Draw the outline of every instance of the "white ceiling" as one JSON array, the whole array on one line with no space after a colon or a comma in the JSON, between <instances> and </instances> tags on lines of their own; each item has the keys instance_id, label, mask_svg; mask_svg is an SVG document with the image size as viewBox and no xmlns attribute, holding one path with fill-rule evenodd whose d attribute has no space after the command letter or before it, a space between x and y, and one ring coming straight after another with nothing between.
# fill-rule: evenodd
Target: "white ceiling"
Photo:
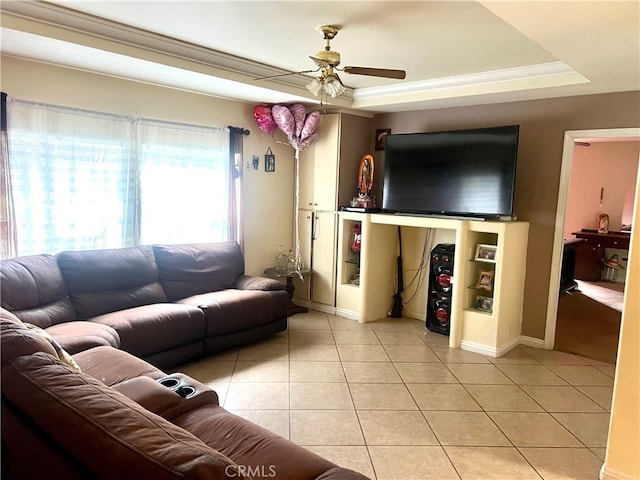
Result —
<instances>
[{"instance_id":1,"label":"white ceiling","mask_svg":"<svg viewBox=\"0 0 640 480\"><path fill-rule=\"evenodd\" d=\"M343 97L327 100L336 107L372 112L388 112L634 90L640 90L640 2L635 1L376 1L83 1L39 2L2 1L2 54L9 55L254 103L316 103L320 100L305 90L310 76L290 75L259 81L255 77L313 69L314 63L309 58L325 46L317 27L326 24L342 26L331 47L341 53L342 65L402 69L408 73L405 81L345 74L340 76L349 89Z\"/></svg>"}]
</instances>

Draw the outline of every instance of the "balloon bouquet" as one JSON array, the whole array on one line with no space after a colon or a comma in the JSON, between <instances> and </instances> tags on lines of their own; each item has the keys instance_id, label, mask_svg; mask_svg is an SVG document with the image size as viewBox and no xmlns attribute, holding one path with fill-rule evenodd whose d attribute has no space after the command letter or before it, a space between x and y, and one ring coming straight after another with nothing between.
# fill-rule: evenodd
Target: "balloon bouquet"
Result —
<instances>
[{"instance_id":1,"label":"balloon bouquet","mask_svg":"<svg viewBox=\"0 0 640 480\"><path fill-rule=\"evenodd\" d=\"M286 134L288 143L295 149L295 170L296 174L295 193L295 212L298 212L299 200L299 153L317 142L319 136L316 131L319 123L320 111L314 111L307 114L305 106L301 104L294 104L289 106L281 105L257 105L254 109L254 117L259 128L275 139L275 134L278 128ZM296 244L295 257L295 273L302 279L302 262L300 250L298 215L294 215Z\"/></svg>"}]
</instances>

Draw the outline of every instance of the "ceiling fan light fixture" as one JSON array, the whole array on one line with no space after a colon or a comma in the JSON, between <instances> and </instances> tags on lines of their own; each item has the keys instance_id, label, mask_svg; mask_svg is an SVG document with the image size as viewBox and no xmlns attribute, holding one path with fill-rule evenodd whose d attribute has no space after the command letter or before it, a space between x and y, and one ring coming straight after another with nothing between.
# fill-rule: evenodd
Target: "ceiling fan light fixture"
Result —
<instances>
[{"instance_id":1,"label":"ceiling fan light fixture","mask_svg":"<svg viewBox=\"0 0 640 480\"><path fill-rule=\"evenodd\" d=\"M341 95L346 92L346 89L340 80L335 74L331 74L326 77L324 81L324 91L328 94L333 98Z\"/></svg>"},{"instance_id":2,"label":"ceiling fan light fixture","mask_svg":"<svg viewBox=\"0 0 640 480\"><path fill-rule=\"evenodd\" d=\"M306 85L307 89L317 97L321 92L329 95L333 98L337 97L346 92L346 88L335 74L331 73L314 79Z\"/></svg>"},{"instance_id":3,"label":"ceiling fan light fixture","mask_svg":"<svg viewBox=\"0 0 640 480\"><path fill-rule=\"evenodd\" d=\"M319 78L315 78L310 82L306 85L306 87L314 96L318 96L321 91L322 91L323 87L323 80L320 76Z\"/></svg>"}]
</instances>

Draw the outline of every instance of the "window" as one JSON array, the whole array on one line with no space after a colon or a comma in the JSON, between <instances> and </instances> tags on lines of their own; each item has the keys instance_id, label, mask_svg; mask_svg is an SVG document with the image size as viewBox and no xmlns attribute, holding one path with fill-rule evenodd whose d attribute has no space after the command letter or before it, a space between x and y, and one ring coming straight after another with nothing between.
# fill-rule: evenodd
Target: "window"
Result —
<instances>
[{"instance_id":1,"label":"window","mask_svg":"<svg viewBox=\"0 0 640 480\"><path fill-rule=\"evenodd\" d=\"M187 240L193 242L220 241L229 238L228 220L229 200L228 181L229 173L228 150L228 135L212 135L211 129L202 129L180 125L146 121L139 121L139 147L140 203L141 216L140 227L140 242L144 244L155 243L179 243Z\"/></svg>"},{"instance_id":2,"label":"window","mask_svg":"<svg viewBox=\"0 0 640 480\"><path fill-rule=\"evenodd\" d=\"M54 253L64 250L115 248L145 243L171 243L216 241L229 239L228 219L229 193L228 130L146 120L12 100L8 104L9 156L19 255Z\"/></svg>"}]
</instances>

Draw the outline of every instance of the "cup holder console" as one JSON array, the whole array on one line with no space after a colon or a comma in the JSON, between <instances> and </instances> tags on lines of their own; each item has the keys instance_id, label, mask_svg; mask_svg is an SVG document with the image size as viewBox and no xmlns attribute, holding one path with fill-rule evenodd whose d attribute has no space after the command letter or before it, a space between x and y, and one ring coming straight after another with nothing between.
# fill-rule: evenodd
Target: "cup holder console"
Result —
<instances>
[{"instance_id":1,"label":"cup holder console","mask_svg":"<svg viewBox=\"0 0 640 480\"><path fill-rule=\"evenodd\" d=\"M157 380L160 384L168 388L173 391L181 397L185 399L194 396L197 392L196 388L183 382L181 379L175 377L169 376Z\"/></svg>"},{"instance_id":2,"label":"cup holder console","mask_svg":"<svg viewBox=\"0 0 640 480\"><path fill-rule=\"evenodd\" d=\"M158 381L160 384L168 388L173 389L177 388L180 383L180 381L176 378L170 377L166 377L159 380Z\"/></svg>"},{"instance_id":3,"label":"cup holder console","mask_svg":"<svg viewBox=\"0 0 640 480\"><path fill-rule=\"evenodd\" d=\"M196 389L188 385L182 385L184 386L180 386L174 391L183 398L188 398L192 396L196 393Z\"/></svg>"},{"instance_id":4,"label":"cup holder console","mask_svg":"<svg viewBox=\"0 0 640 480\"><path fill-rule=\"evenodd\" d=\"M154 412L169 420L201 406L212 405L219 406L218 394L210 388L196 380L182 373L173 373L156 380L159 385L155 391L157 395L159 390L167 395L160 395L165 399L164 406L160 409L153 410ZM154 401L158 404L158 398Z\"/></svg>"}]
</instances>

